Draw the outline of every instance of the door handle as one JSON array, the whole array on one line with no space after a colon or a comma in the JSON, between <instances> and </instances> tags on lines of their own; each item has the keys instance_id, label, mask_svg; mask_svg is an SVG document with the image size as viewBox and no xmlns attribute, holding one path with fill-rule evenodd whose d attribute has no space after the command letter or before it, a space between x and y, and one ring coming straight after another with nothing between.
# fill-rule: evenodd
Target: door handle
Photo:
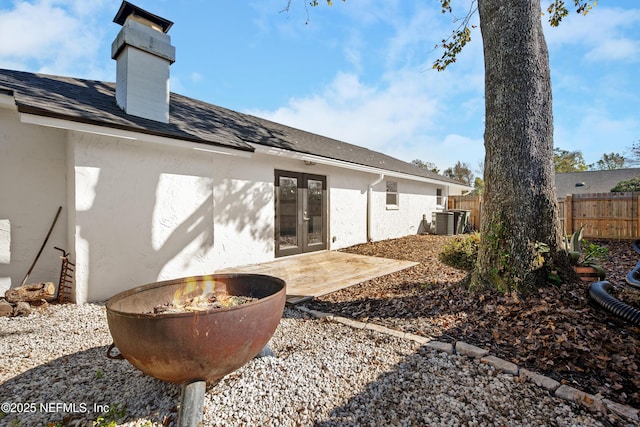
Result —
<instances>
[{"instance_id":1,"label":"door handle","mask_svg":"<svg viewBox=\"0 0 640 427\"><path fill-rule=\"evenodd\" d=\"M308 214L306 210L304 211L303 212L303 221L308 221L311 219L308 216Z\"/></svg>"}]
</instances>

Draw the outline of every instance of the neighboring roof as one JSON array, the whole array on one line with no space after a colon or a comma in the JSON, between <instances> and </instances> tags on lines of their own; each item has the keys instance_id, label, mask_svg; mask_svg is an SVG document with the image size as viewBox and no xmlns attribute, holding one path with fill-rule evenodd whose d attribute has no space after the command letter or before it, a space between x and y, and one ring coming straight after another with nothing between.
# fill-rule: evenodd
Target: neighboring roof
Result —
<instances>
[{"instance_id":1,"label":"neighboring roof","mask_svg":"<svg viewBox=\"0 0 640 427\"><path fill-rule=\"evenodd\" d=\"M378 152L276 123L250 115L237 112L174 93L170 94L170 123L162 123L126 114L116 103L114 83L0 69L0 91L13 96L19 112L71 121L132 131L245 151L254 151L250 143L292 151L436 180L457 185L465 185L454 180Z\"/></svg>"},{"instance_id":2,"label":"neighboring roof","mask_svg":"<svg viewBox=\"0 0 640 427\"><path fill-rule=\"evenodd\" d=\"M640 168L631 168L627 169L620 169L578 172L564 173L557 173L555 179L557 196L563 197L569 194L604 193L609 192L615 185L621 181L628 180L640 176Z\"/></svg>"}]
</instances>

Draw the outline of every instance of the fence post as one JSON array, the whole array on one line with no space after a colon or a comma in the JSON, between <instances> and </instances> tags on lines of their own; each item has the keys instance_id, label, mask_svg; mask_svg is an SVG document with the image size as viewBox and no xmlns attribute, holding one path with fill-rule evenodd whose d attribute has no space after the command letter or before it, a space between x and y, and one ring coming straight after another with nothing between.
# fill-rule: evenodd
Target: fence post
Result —
<instances>
[{"instance_id":1,"label":"fence post","mask_svg":"<svg viewBox=\"0 0 640 427\"><path fill-rule=\"evenodd\" d=\"M572 197L571 193L566 195L565 204L565 229L566 227L565 233L569 234L570 236L573 232L572 213L573 208L572 203Z\"/></svg>"}]
</instances>

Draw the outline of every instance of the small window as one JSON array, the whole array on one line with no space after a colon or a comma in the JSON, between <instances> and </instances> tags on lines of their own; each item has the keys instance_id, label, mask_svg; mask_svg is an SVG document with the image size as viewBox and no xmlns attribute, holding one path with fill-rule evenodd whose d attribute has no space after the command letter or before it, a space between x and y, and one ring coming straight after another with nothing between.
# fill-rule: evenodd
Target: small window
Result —
<instances>
[{"instance_id":1,"label":"small window","mask_svg":"<svg viewBox=\"0 0 640 427\"><path fill-rule=\"evenodd\" d=\"M394 181L386 181L386 204L387 208L397 208L399 204L398 186L398 182Z\"/></svg>"},{"instance_id":2,"label":"small window","mask_svg":"<svg viewBox=\"0 0 640 427\"><path fill-rule=\"evenodd\" d=\"M438 188L436 190L436 205L441 206L443 205L442 189Z\"/></svg>"}]
</instances>

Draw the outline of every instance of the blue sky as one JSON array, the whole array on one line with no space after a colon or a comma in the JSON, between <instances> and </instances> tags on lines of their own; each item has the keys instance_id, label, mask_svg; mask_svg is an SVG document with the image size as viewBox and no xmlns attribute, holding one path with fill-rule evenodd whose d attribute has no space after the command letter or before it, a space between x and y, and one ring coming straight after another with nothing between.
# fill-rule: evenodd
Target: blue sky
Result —
<instances>
[{"instance_id":1,"label":"blue sky","mask_svg":"<svg viewBox=\"0 0 640 427\"><path fill-rule=\"evenodd\" d=\"M471 44L461 53L458 62L440 74L431 68L441 52L433 47L453 30L452 16L440 13L437 0L349 0L345 3L335 0L333 7L306 8L307 0L292 0L289 12L283 12L288 0L233 1L185 0L134 0L134 4L174 22L169 34L176 49L176 61L171 68L171 91L376 150L409 161L416 159L433 162L442 170L461 160L477 171L484 156L483 141L484 102L482 42L479 27L473 31ZM559 28L550 28L543 17L551 64L556 148L582 151L587 163L596 162L605 152L625 153L640 137L640 3L636 0L601 0L588 16L570 15ZM117 0L44 0L14 1L0 0L0 67L108 81L115 81L115 62L110 57L110 46L121 26L112 22L121 2ZM469 4L467 0L454 1L456 15L462 17ZM551 0L541 0L544 7Z\"/></svg>"}]
</instances>

